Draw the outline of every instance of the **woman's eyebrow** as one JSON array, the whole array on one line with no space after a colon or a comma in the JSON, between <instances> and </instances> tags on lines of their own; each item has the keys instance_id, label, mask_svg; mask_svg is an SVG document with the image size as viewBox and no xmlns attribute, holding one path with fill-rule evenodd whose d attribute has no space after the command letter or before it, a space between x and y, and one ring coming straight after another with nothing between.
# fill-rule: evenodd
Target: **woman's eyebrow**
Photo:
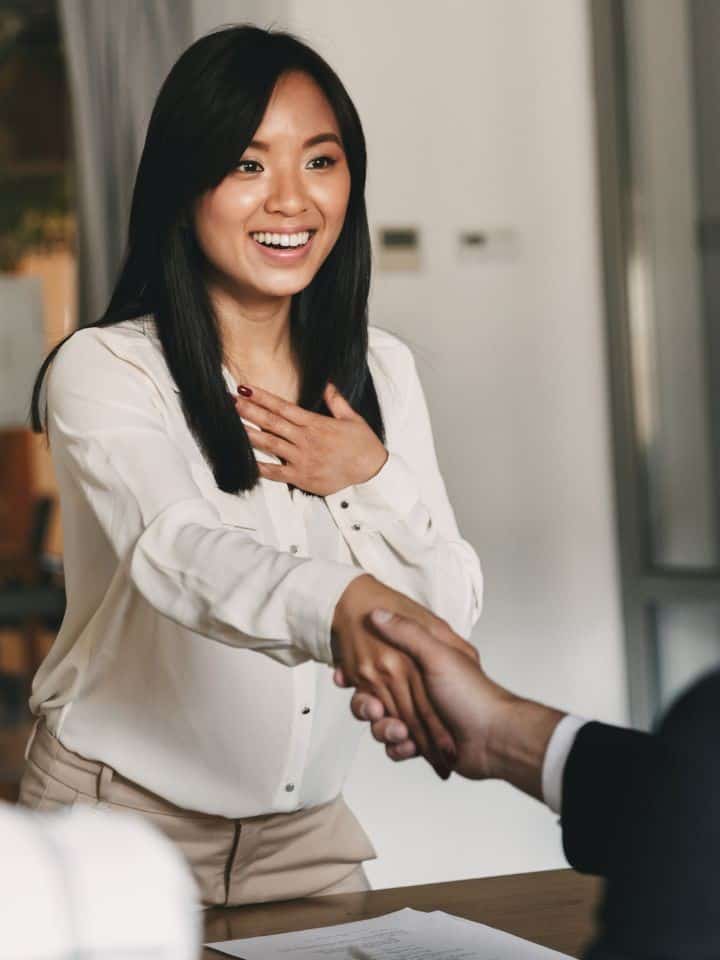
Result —
<instances>
[{"instance_id":1,"label":"woman's eyebrow","mask_svg":"<svg viewBox=\"0 0 720 960\"><path fill-rule=\"evenodd\" d=\"M303 143L303 149L307 149L318 144L328 142L333 142L342 148L342 143L339 136L332 132L325 132L313 136ZM266 142L258 140L253 140L248 144L248 148L251 148L264 151L268 151L270 147Z\"/></svg>"},{"instance_id":2,"label":"woman's eyebrow","mask_svg":"<svg viewBox=\"0 0 720 960\"><path fill-rule=\"evenodd\" d=\"M338 135L332 132L327 132L325 133L318 134L308 139L303 145L304 149L326 142L333 142L342 148L342 143Z\"/></svg>"}]
</instances>

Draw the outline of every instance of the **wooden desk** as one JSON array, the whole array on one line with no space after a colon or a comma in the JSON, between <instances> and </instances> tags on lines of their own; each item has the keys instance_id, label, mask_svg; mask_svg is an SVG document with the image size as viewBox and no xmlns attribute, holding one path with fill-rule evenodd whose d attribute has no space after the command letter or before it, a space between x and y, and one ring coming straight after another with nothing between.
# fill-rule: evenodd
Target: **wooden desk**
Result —
<instances>
[{"instance_id":1,"label":"wooden desk","mask_svg":"<svg viewBox=\"0 0 720 960\"><path fill-rule=\"evenodd\" d=\"M600 881L568 870L556 870L515 875L330 896L236 908L208 910L205 916L206 925L204 941L214 942L324 926L366 919L408 907L423 910L438 909L498 928L578 958L593 934L593 915L600 891ZM224 955L204 948L202 960L218 960Z\"/></svg>"}]
</instances>

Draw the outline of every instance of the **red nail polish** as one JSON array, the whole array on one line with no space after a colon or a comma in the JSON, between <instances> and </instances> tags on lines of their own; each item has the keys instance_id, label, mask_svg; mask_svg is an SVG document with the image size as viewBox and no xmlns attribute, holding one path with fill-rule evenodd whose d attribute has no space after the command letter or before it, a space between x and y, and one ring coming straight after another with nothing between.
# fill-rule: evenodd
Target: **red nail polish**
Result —
<instances>
[{"instance_id":1,"label":"red nail polish","mask_svg":"<svg viewBox=\"0 0 720 960\"><path fill-rule=\"evenodd\" d=\"M251 397L253 394L252 389L244 385L238 385L238 393L245 397Z\"/></svg>"}]
</instances>

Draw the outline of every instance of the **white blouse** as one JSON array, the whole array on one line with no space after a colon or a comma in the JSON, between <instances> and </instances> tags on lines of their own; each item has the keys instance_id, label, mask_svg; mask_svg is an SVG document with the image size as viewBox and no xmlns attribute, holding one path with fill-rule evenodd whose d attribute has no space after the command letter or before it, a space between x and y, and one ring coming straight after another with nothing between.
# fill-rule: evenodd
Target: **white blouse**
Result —
<instances>
[{"instance_id":1,"label":"white blouse","mask_svg":"<svg viewBox=\"0 0 720 960\"><path fill-rule=\"evenodd\" d=\"M220 491L183 414L178 390L166 365L152 318L80 330L59 352L47 377L48 428L63 517L67 612L57 639L35 677L30 705L68 749L111 766L125 777L184 808L235 818L289 811L330 801L341 791L361 730L348 709L351 693L332 684L330 632L335 606L349 583L364 571L429 607L467 639L480 614L482 579L477 555L461 537L438 469L426 404L410 350L395 337L371 326L368 358L386 427L387 463L373 479L320 499L263 478L251 492L234 495ZM256 450L257 459L278 463L275 457ZM227 386L234 394L237 386L226 369Z\"/></svg>"}]
</instances>

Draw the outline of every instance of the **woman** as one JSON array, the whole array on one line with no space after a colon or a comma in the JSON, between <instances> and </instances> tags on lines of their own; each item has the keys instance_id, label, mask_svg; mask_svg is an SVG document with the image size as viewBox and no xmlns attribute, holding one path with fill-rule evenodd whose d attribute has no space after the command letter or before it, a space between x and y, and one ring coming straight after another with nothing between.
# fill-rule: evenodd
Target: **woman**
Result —
<instances>
[{"instance_id":1,"label":"woman","mask_svg":"<svg viewBox=\"0 0 720 960\"><path fill-rule=\"evenodd\" d=\"M327 665L341 666L346 681L379 696L388 712L405 720L442 777L454 762L452 741L431 707L416 666L381 640L367 617L379 605L421 620L446 643L441 616L466 637L479 615L481 579L477 557L459 535L437 466L424 398L409 350L387 333L366 327L370 255L364 199L365 149L360 121L339 79L319 56L289 35L238 26L195 42L169 73L153 112L134 191L127 258L105 317L66 340L40 370L34 398L35 427L42 428L40 392L48 370L46 420L63 509L68 610L59 636L35 679L30 706L39 717L21 789L21 802L40 809L84 802L142 811L182 847L207 904L241 903L366 887L362 861L376 854L340 795L358 735L347 709L349 693L334 686Z\"/></svg>"}]
</instances>

